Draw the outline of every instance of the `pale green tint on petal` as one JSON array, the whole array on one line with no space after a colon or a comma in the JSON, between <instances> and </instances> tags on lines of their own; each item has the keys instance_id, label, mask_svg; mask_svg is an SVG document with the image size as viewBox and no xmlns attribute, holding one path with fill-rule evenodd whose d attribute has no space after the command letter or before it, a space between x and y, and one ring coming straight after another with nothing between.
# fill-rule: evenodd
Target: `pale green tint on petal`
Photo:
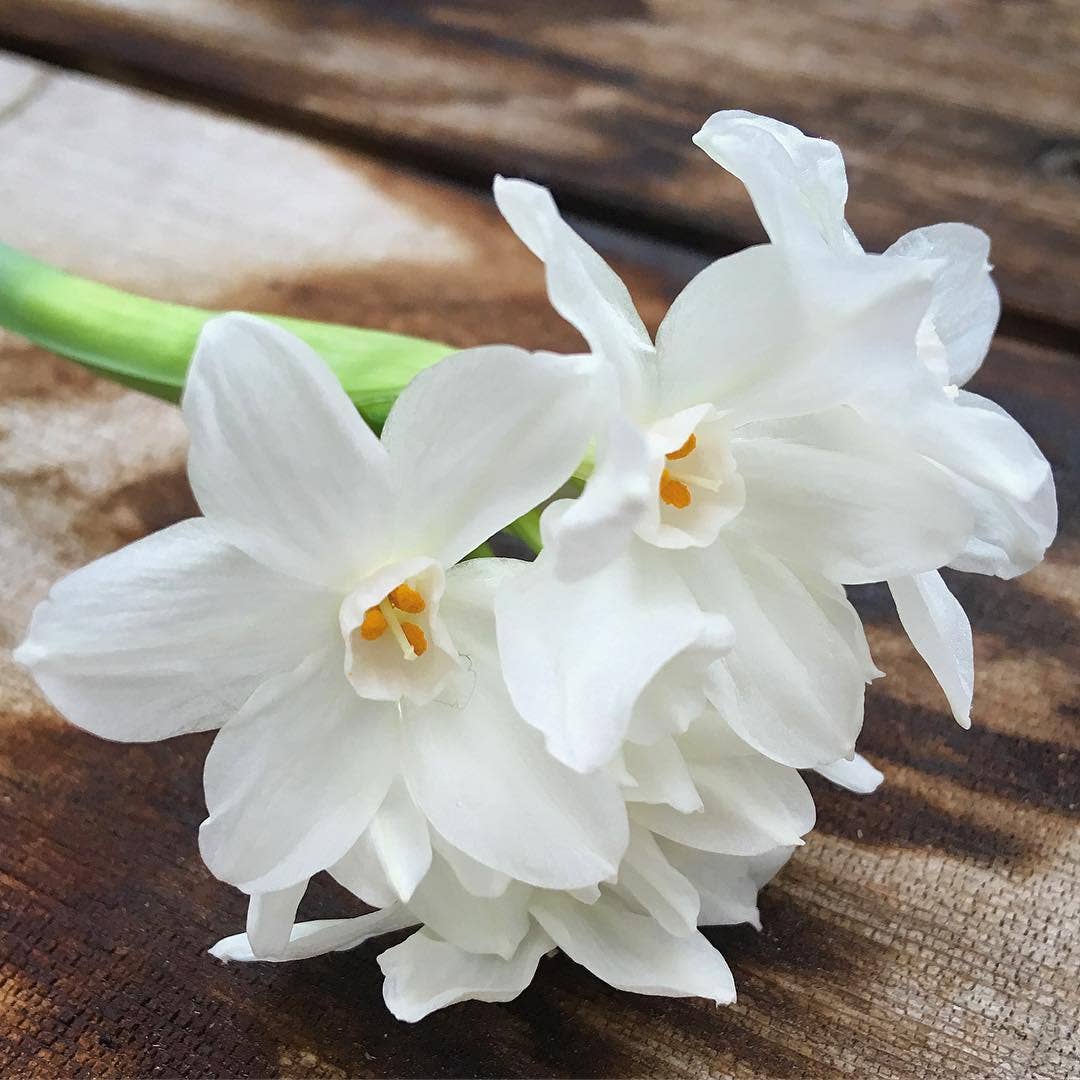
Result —
<instances>
[{"instance_id":1,"label":"pale green tint on petal","mask_svg":"<svg viewBox=\"0 0 1080 1080\"><path fill-rule=\"evenodd\" d=\"M102 737L125 742L153 741L186 732L218 727L232 717L263 679L292 670L309 652L328 648L338 636L333 616L336 596L269 570L221 539L204 519L191 519L170 527L104 557L60 580L36 609L26 638L13 657L29 668L45 695L71 722Z\"/></svg>"}]
</instances>

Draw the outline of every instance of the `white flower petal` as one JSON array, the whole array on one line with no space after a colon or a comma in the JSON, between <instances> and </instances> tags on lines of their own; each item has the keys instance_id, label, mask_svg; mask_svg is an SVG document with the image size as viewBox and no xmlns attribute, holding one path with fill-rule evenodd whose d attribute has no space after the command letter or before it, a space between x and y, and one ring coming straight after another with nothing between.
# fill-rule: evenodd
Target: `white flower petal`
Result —
<instances>
[{"instance_id":1,"label":"white flower petal","mask_svg":"<svg viewBox=\"0 0 1080 1080\"><path fill-rule=\"evenodd\" d=\"M443 1007L467 1000L494 1002L508 1001L518 996L531 982L540 959L553 945L542 929L534 928L509 961L493 955L468 953L423 931L379 955L378 962L385 976L384 999L389 1010L399 1021L414 1022Z\"/></svg>"},{"instance_id":2,"label":"white flower petal","mask_svg":"<svg viewBox=\"0 0 1080 1080\"><path fill-rule=\"evenodd\" d=\"M932 571L914 576L889 580L889 586L902 624L912 643L928 665L944 691L956 721L964 728L970 728L970 714L974 684L973 642L970 623L962 607L946 586L939 573Z\"/></svg>"},{"instance_id":3,"label":"white flower petal","mask_svg":"<svg viewBox=\"0 0 1080 1080\"><path fill-rule=\"evenodd\" d=\"M598 446L596 466L581 495L575 500L558 500L546 509L541 519L544 548L550 552L555 571L562 580L575 581L599 570L624 552L646 510L656 499L656 491L649 472L650 457L648 440L643 428L617 412L611 419L603 442Z\"/></svg>"},{"instance_id":4,"label":"white flower petal","mask_svg":"<svg viewBox=\"0 0 1080 1080\"><path fill-rule=\"evenodd\" d=\"M401 486L401 543L405 552L434 557L446 567L454 564L485 540L552 494L578 467L595 429L594 364L589 358L530 353L511 346L492 346L463 351L418 374L400 395L387 418L382 437Z\"/></svg>"},{"instance_id":5,"label":"white flower petal","mask_svg":"<svg viewBox=\"0 0 1080 1080\"><path fill-rule=\"evenodd\" d=\"M416 925L416 919L404 906L396 905L350 919L315 920L294 925L286 948L275 956L255 956L246 934L239 934L221 940L209 950L210 954L225 962L262 960L277 962L307 959L330 952L351 950L372 938Z\"/></svg>"},{"instance_id":6,"label":"white flower petal","mask_svg":"<svg viewBox=\"0 0 1080 1080\"><path fill-rule=\"evenodd\" d=\"M620 396L625 411L633 413L647 397L653 354L652 342L622 281L590 245L563 221L548 189L526 181L499 177L494 182L495 201L506 221L527 247L545 264L547 291L553 307L584 336L591 352L612 366L620 386Z\"/></svg>"},{"instance_id":7,"label":"white flower petal","mask_svg":"<svg viewBox=\"0 0 1080 1080\"><path fill-rule=\"evenodd\" d=\"M1032 439L1014 419L992 401L962 390L953 401L943 395L899 422L879 405L859 404L859 409L875 423L897 425L898 434L924 455L948 469L959 479L962 499L975 510L975 524L972 537L964 551L950 563L961 569L1012 577L1038 564L1057 530L1057 511L1054 481L1049 464Z\"/></svg>"},{"instance_id":8,"label":"white flower petal","mask_svg":"<svg viewBox=\"0 0 1080 1080\"><path fill-rule=\"evenodd\" d=\"M843 403L863 393L915 382L939 392L916 353L916 333L930 301L931 270L918 261L863 255L843 257L763 245L723 258L701 271L676 298L658 330L658 414L664 415L710 401L735 429L747 422L795 416ZM742 466L737 446L734 459Z\"/></svg>"},{"instance_id":9,"label":"white flower petal","mask_svg":"<svg viewBox=\"0 0 1080 1080\"><path fill-rule=\"evenodd\" d=\"M397 712L394 706L361 701L343 677L338 654L314 654L291 673L266 681L218 736L207 757L204 780L209 815L200 829L200 851L213 874L250 893L282 889L333 865L352 847L382 802L398 768Z\"/></svg>"},{"instance_id":10,"label":"white flower petal","mask_svg":"<svg viewBox=\"0 0 1080 1080\"><path fill-rule=\"evenodd\" d=\"M693 884L700 897L699 925L705 926L749 923L760 931L761 924L757 901L758 892L791 856L795 848L780 847L760 855L747 857L724 855L705 852L666 840L661 840L659 845L669 861Z\"/></svg>"},{"instance_id":11,"label":"white flower petal","mask_svg":"<svg viewBox=\"0 0 1080 1080\"><path fill-rule=\"evenodd\" d=\"M941 382L963 386L980 367L986 355L1000 315L1000 297L990 275L990 239L982 230L966 224L944 223L914 230L904 235L886 250L886 255L939 261L934 279L932 300L926 318L933 348L941 349Z\"/></svg>"},{"instance_id":12,"label":"white flower petal","mask_svg":"<svg viewBox=\"0 0 1080 1080\"><path fill-rule=\"evenodd\" d=\"M629 846L620 868L615 889L622 895L630 897L658 922L665 931L680 938L696 932L701 901L694 887L667 859L650 832L635 824L631 829Z\"/></svg>"},{"instance_id":13,"label":"white flower petal","mask_svg":"<svg viewBox=\"0 0 1080 1080\"><path fill-rule=\"evenodd\" d=\"M309 346L276 325L249 315L231 314L210 320L202 330L183 395L184 417L191 434L189 476L201 508L222 535L261 562L320 585L339 587L379 565L392 539L395 503L387 455L327 366Z\"/></svg>"},{"instance_id":14,"label":"white flower petal","mask_svg":"<svg viewBox=\"0 0 1080 1080\"><path fill-rule=\"evenodd\" d=\"M848 600L844 587L833 583L823 578L816 578L804 571L801 575L801 583L811 595L819 608L848 646L862 673L863 680L868 683L884 676L884 672L878 669L872 658L861 618L856 610Z\"/></svg>"},{"instance_id":15,"label":"white flower petal","mask_svg":"<svg viewBox=\"0 0 1080 1080\"><path fill-rule=\"evenodd\" d=\"M546 753L541 737L518 717L502 682L490 603L501 579L511 589L527 564L483 558L453 568L448 575L442 611L475 675L471 695L462 707L435 701L423 707L405 707L405 775L414 799L443 838L479 862L527 883L549 888L567 889L590 885L613 874L627 842L625 809L615 781L604 774L581 776Z\"/></svg>"},{"instance_id":16,"label":"white flower petal","mask_svg":"<svg viewBox=\"0 0 1080 1080\"><path fill-rule=\"evenodd\" d=\"M432 836L433 846L451 868L463 888L474 896L484 898L494 898L504 895L512 880L508 875L485 866L447 842L436 831Z\"/></svg>"},{"instance_id":17,"label":"white flower petal","mask_svg":"<svg viewBox=\"0 0 1080 1080\"><path fill-rule=\"evenodd\" d=\"M426 818L412 800L401 778L395 780L367 830L372 846L389 882L401 900L408 902L432 864L432 850Z\"/></svg>"},{"instance_id":18,"label":"white flower petal","mask_svg":"<svg viewBox=\"0 0 1080 1080\"><path fill-rule=\"evenodd\" d=\"M729 541L683 557L684 573L702 606L725 614L735 628L735 647L709 669L708 694L723 718L746 742L780 763L797 767L814 767L851 754L863 721L864 668L831 618L796 574L765 552Z\"/></svg>"},{"instance_id":19,"label":"white flower petal","mask_svg":"<svg viewBox=\"0 0 1080 1080\"><path fill-rule=\"evenodd\" d=\"M527 908L532 889L520 882L512 882L506 891L498 898L481 898L468 893L442 857L435 857L429 871L414 893L409 903L410 909L419 920L450 943L469 952L497 954L509 961L528 931L530 923Z\"/></svg>"},{"instance_id":20,"label":"white flower petal","mask_svg":"<svg viewBox=\"0 0 1080 1080\"><path fill-rule=\"evenodd\" d=\"M734 642L734 630L729 620L723 615L710 614L702 621L700 634L694 644L666 663L652 679L635 702L626 736L634 743L654 745L671 736L682 734L711 707L706 695L710 684L709 671L713 663L732 649Z\"/></svg>"},{"instance_id":21,"label":"white flower petal","mask_svg":"<svg viewBox=\"0 0 1080 1080\"><path fill-rule=\"evenodd\" d=\"M615 988L638 993L665 996L701 996L725 1005L735 1000L734 982L725 960L698 931L682 938L667 933L654 918L630 913L610 896L588 906L556 894L542 894L533 901L532 912L545 931L569 957Z\"/></svg>"},{"instance_id":22,"label":"white flower petal","mask_svg":"<svg viewBox=\"0 0 1080 1080\"><path fill-rule=\"evenodd\" d=\"M861 755L855 754L851 760L841 758L835 762L816 768L818 773L838 786L859 794L871 794L884 782L884 774L877 769Z\"/></svg>"},{"instance_id":23,"label":"white flower petal","mask_svg":"<svg viewBox=\"0 0 1080 1080\"><path fill-rule=\"evenodd\" d=\"M100 736L125 742L148 741L219 726L231 717L264 678L293 669L309 651L325 647L337 636L332 613L336 597L271 571L220 539L204 519L192 519L173 526L102 558L60 580L35 611L25 642L15 652L14 659L30 668L46 696L71 722Z\"/></svg>"},{"instance_id":24,"label":"white flower petal","mask_svg":"<svg viewBox=\"0 0 1080 1080\"><path fill-rule=\"evenodd\" d=\"M859 250L859 245L843 217L848 188L843 156L834 143L804 135L799 129L776 120L740 110L716 112L692 139L699 147L746 186L765 230L774 242L819 247L824 244L838 251Z\"/></svg>"},{"instance_id":25,"label":"white flower petal","mask_svg":"<svg viewBox=\"0 0 1080 1080\"><path fill-rule=\"evenodd\" d=\"M681 813L669 806L634 803L629 808L632 820L660 835L695 848L723 854L755 855L779 846L798 846L813 826L815 814L812 796L797 771L765 758L744 745L744 749L734 756L720 755L690 762L691 775L705 808L699 813ZM696 726L718 736L722 727L717 719L706 719ZM723 742L735 741L729 736Z\"/></svg>"},{"instance_id":26,"label":"white flower petal","mask_svg":"<svg viewBox=\"0 0 1080 1080\"><path fill-rule=\"evenodd\" d=\"M499 648L506 681L517 709L527 722L543 733L549 751L560 761L582 772L599 768L612 758L624 738L636 700L663 666L696 643L707 624L689 591L663 553L635 540L623 553L597 572L575 583L563 582L556 573L554 556L546 550L496 599Z\"/></svg>"},{"instance_id":27,"label":"white flower petal","mask_svg":"<svg viewBox=\"0 0 1080 1080\"><path fill-rule=\"evenodd\" d=\"M274 892L254 894L250 897L247 916L246 935L253 957L261 959L272 959L281 955L287 950L298 906L309 884L306 879L285 889Z\"/></svg>"},{"instance_id":28,"label":"white flower petal","mask_svg":"<svg viewBox=\"0 0 1080 1080\"><path fill-rule=\"evenodd\" d=\"M973 515L948 474L848 408L837 408L805 417L745 429L735 448L747 489L746 507L733 528L757 545L792 564L807 566L839 584L866 583L940 567L961 550L973 526Z\"/></svg>"},{"instance_id":29,"label":"white flower petal","mask_svg":"<svg viewBox=\"0 0 1080 1080\"><path fill-rule=\"evenodd\" d=\"M380 908L392 906L398 902L397 892L388 880L386 872L375 851L369 832L365 831L353 846L335 863L328 868L328 872L343 886L368 905Z\"/></svg>"},{"instance_id":30,"label":"white flower petal","mask_svg":"<svg viewBox=\"0 0 1080 1080\"><path fill-rule=\"evenodd\" d=\"M688 767L674 739L667 735L655 743L645 746L627 742L623 750L626 766L636 783L636 787L625 789L624 796L628 802L663 803L682 813L693 813L703 809L703 803L695 787Z\"/></svg>"}]
</instances>

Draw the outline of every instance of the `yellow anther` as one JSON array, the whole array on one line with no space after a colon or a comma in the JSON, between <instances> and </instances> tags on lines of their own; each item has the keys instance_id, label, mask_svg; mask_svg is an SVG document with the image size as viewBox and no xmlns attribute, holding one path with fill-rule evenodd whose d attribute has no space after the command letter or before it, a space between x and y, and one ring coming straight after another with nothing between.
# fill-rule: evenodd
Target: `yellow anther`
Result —
<instances>
[{"instance_id":1,"label":"yellow anther","mask_svg":"<svg viewBox=\"0 0 1080 1080\"><path fill-rule=\"evenodd\" d=\"M694 451L697 444L696 435L691 433L682 446L675 450L670 452L665 455L668 460L678 460L686 457Z\"/></svg>"},{"instance_id":2,"label":"yellow anther","mask_svg":"<svg viewBox=\"0 0 1080 1080\"><path fill-rule=\"evenodd\" d=\"M406 621L401 621L401 629L404 635L416 656L421 656L427 651L427 642L423 630L417 624Z\"/></svg>"},{"instance_id":3,"label":"yellow anther","mask_svg":"<svg viewBox=\"0 0 1080 1080\"><path fill-rule=\"evenodd\" d=\"M398 610L412 614L418 614L425 610L425 601L420 593L406 583L402 583L388 594L388 598L392 606Z\"/></svg>"},{"instance_id":4,"label":"yellow anther","mask_svg":"<svg viewBox=\"0 0 1080 1080\"><path fill-rule=\"evenodd\" d=\"M683 509L691 505L692 497L690 488L680 480L675 477L665 468L661 475L659 483L659 495L662 502L677 509Z\"/></svg>"},{"instance_id":5,"label":"yellow anther","mask_svg":"<svg viewBox=\"0 0 1080 1080\"><path fill-rule=\"evenodd\" d=\"M372 607L366 610L360 629L360 636L367 641L374 641L381 637L387 628L387 620L378 607Z\"/></svg>"}]
</instances>

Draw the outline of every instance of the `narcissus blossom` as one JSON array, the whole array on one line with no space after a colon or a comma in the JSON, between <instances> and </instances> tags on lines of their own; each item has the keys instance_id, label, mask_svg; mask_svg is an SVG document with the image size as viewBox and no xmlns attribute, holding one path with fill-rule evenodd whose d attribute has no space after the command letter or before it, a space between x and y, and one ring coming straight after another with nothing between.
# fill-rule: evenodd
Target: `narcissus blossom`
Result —
<instances>
[{"instance_id":1,"label":"narcissus blossom","mask_svg":"<svg viewBox=\"0 0 1080 1080\"><path fill-rule=\"evenodd\" d=\"M756 893L814 824L813 800L797 772L765 758L735 736L701 728L625 752L607 768L582 776L547 754L539 735L516 714L503 683L495 633L494 597L516 588L528 565L494 557L459 561L487 537L553 492L582 458L594 418L594 365L584 359L536 356L511 348L475 349L444 361L414 380L392 408L380 440L367 428L321 361L287 332L250 317L228 316L206 327L183 398L191 439L190 480L206 517L180 523L61 580L37 610L17 657L70 720L104 737L135 742L221 726L205 765L208 817L199 834L203 857L215 874L250 894L246 932L214 948L221 959L293 959L348 947L377 934L418 926L417 933L382 956L387 1003L408 1021L459 999L506 1000L529 983L541 954L557 947L614 985L639 992L735 999L732 975L722 957L698 931L699 923L756 921ZM377 911L355 919L293 925L310 877L323 869ZM728 622L698 614L699 630L730 646Z\"/></svg>"},{"instance_id":2,"label":"narcissus blossom","mask_svg":"<svg viewBox=\"0 0 1080 1080\"><path fill-rule=\"evenodd\" d=\"M697 725L685 735L645 748L629 745L618 765L589 777L611 776L620 786L630 821L628 842L617 871L596 886L571 890L542 889L484 866L447 842L414 811L406 828L401 813L409 804L404 792L391 793L354 850L330 871L359 898L379 910L354 918L292 924L296 905L265 898L253 905L246 932L219 942L211 951L222 960L292 960L353 947L390 931L419 926L412 936L381 954L386 1005L401 1019L413 1021L442 1006L468 999L500 1001L514 997L531 982L542 954L557 948L615 987L643 994L706 997L721 1005L735 1000L734 980L725 960L697 927L745 921L760 926L755 897L813 825L815 808L799 773L764 758L732 734ZM427 870L403 891L401 867L417 851L425 851ZM524 570L524 564L484 559L510 588ZM481 663L497 663L493 655L481 654ZM487 647L494 653L494 626Z\"/></svg>"},{"instance_id":3,"label":"narcissus blossom","mask_svg":"<svg viewBox=\"0 0 1080 1080\"><path fill-rule=\"evenodd\" d=\"M243 314L213 319L204 329L184 387L191 484L204 516L177 524L79 570L52 587L15 656L70 721L109 740L143 741L220 728L207 757L200 850L211 871L249 895L246 929L212 948L221 960L287 961L350 948L390 932L414 931L379 956L388 1008L408 1022L460 1000L506 1001L520 993L555 948L621 990L734 1001L733 973L699 927L758 920L757 894L814 825L814 804L797 768L813 768L851 791L872 792L883 776L855 751L866 683L879 675L845 585L888 581L904 627L942 685L958 722L969 724L973 676L970 624L938 573L943 566L1013 577L1040 560L1057 527L1049 466L1023 430L995 404L959 389L983 361L999 313L984 234L961 224L915 230L881 256L864 252L843 217L848 188L839 149L770 119L732 111L713 115L694 141L745 183L772 242L713 262L678 295L652 340L617 274L562 219L545 188L497 178L495 200L516 234L543 261L551 304L582 333L590 354L564 357L499 346L463 351L421 372L401 393L376 436L318 355L281 327ZM351 918L295 922L310 877L325 870L372 911ZM489 537L540 505L542 546L534 563L471 557Z\"/></svg>"},{"instance_id":4,"label":"narcissus blossom","mask_svg":"<svg viewBox=\"0 0 1080 1080\"><path fill-rule=\"evenodd\" d=\"M959 496L959 483L888 428L865 419L849 403L886 386L918 393L916 338L931 299L933 271L918 261L865 256L846 261L826 252L763 245L717 261L692 280L670 307L653 344L616 273L560 217L548 192L531 183L498 179L494 193L505 218L544 264L551 302L582 334L607 375L594 469L579 499L554 503L543 515L544 549L522 588L500 595L497 608L501 650L510 692L523 717L544 733L551 753L580 771L602 766L626 738L645 744L677 731L711 708L745 740L780 763L819 768L851 756L861 724L865 682L876 675L858 619L839 586L928 573L959 554L972 530L972 511ZM594 627L622 598L631 598L616 647ZM721 615L734 629L733 647L714 631ZM710 616L703 634L691 612Z\"/></svg>"},{"instance_id":5,"label":"narcissus blossom","mask_svg":"<svg viewBox=\"0 0 1080 1080\"><path fill-rule=\"evenodd\" d=\"M628 839L624 802L613 779L582 777L554 760L511 707L484 635L494 593L488 561L459 563L474 547L556 489L579 462L589 436L589 370L584 360L553 363L509 346L470 350L426 370L399 396L379 439L368 429L318 356L282 329L247 316L227 316L208 324L193 362L182 407L191 435L189 477L205 517L179 523L62 579L36 611L26 641L16 654L52 702L74 723L106 738L137 742L222 726L205 764L208 817L200 832L201 853L213 873L251 894L284 893L345 857L379 813L383 833L425 822L467 856L532 885L561 889L590 886L615 872ZM405 893L424 875L431 853L403 850L395 875Z\"/></svg>"},{"instance_id":6,"label":"narcissus blossom","mask_svg":"<svg viewBox=\"0 0 1080 1080\"><path fill-rule=\"evenodd\" d=\"M1055 488L1048 463L1021 426L992 401L959 389L981 366L997 323L1001 304L990 276L988 236L970 225L947 223L917 229L904 235L885 252L885 259L925 268L931 283L930 301L917 329L917 347L923 366L916 381L906 369L882 387L868 381L848 401L877 429L889 432L945 471L974 515L974 525L963 548L944 562L956 569L1010 578L1037 565L1055 534L1057 522ZM866 255L844 217L848 188L842 153L834 143L807 136L793 126L740 110L715 113L693 139L703 150L745 184L771 241L790 250L793 258L831 256L835 265L853 273L876 274L879 257ZM974 678L971 632L967 617L934 568L920 573L887 575L903 626L943 687L957 722L968 727Z\"/></svg>"}]
</instances>

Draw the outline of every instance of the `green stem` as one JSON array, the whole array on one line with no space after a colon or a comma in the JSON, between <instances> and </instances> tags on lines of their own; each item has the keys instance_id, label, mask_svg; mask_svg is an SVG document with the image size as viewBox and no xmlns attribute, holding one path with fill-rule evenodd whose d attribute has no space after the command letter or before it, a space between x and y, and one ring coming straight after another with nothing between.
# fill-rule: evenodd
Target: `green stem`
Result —
<instances>
[{"instance_id":1,"label":"green stem","mask_svg":"<svg viewBox=\"0 0 1080 1080\"><path fill-rule=\"evenodd\" d=\"M526 544L536 554L543 548L539 523L543 507L536 507L506 527L505 531L516 537Z\"/></svg>"},{"instance_id":2,"label":"green stem","mask_svg":"<svg viewBox=\"0 0 1080 1080\"><path fill-rule=\"evenodd\" d=\"M0 243L0 324L29 340L117 382L170 401L179 401L187 370L202 326L218 312L141 297L66 273ZM367 422L378 432L400 391L416 374L453 352L451 346L403 335L274 315L264 315L310 344L327 362ZM541 508L536 508L506 528L537 552L541 549L539 522ZM484 543L470 557L491 556L491 548ZM587 475L591 464L586 460L581 469Z\"/></svg>"},{"instance_id":3,"label":"green stem","mask_svg":"<svg viewBox=\"0 0 1080 1080\"><path fill-rule=\"evenodd\" d=\"M168 400L179 401L186 372L201 328L216 312L141 297L63 272L0 244L0 324L42 346L118 382ZM272 315L265 315L306 341L325 359L367 421L378 431L399 391L418 373L454 351L447 345L402 335Z\"/></svg>"}]
</instances>

